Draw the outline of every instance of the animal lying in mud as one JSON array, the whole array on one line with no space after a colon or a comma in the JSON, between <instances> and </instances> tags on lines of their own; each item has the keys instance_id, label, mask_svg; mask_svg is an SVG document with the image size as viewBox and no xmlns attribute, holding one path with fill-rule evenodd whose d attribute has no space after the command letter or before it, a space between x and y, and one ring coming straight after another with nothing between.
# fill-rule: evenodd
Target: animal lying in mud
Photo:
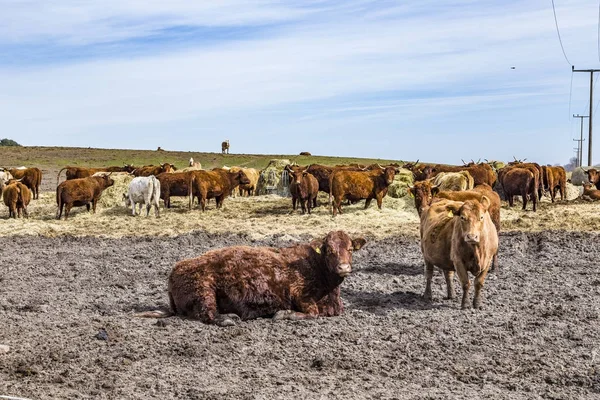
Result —
<instances>
[{"instance_id":1,"label":"animal lying in mud","mask_svg":"<svg viewBox=\"0 0 600 400\"><path fill-rule=\"evenodd\" d=\"M352 252L361 249L366 242L363 238L352 239L344 231L332 231L325 238L314 240L308 244L299 244L283 248L236 246L210 251L199 257L178 262L173 269L168 280L168 290L171 312L155 311L139 313L138 317L158 318L179 315L200 320L205 323L227 326L234 325L237 319L247 320L262 317L272 317L276 320L286 319L293 320L312 319L321 316L339 316L343 309L338 287L352 271Z\"/></svg>"}]
</instances>

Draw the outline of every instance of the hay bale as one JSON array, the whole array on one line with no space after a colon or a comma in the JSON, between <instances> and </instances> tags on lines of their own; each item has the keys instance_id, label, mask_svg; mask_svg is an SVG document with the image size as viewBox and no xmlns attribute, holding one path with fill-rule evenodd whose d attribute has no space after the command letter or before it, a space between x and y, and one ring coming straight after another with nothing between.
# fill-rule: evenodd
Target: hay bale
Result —
<instances>
[{"instance_id":1,"label":"hay bale","mask_svg":"<svg viewBox=\"0 0 600 400\"><path fill-rule=\"evenodd\" d=\"M261 171L258 179L257 188L257 195L275 194L286 197L290 195L289 190L289 177L287 171L285 171L285 167L291 164L289 160L285 159L272 159L266 168Z\"/></svg>"},{"instance_id":2,"label":"hay bale","mask_svg":"<svg viewBox=\"0 0 600 400\"><path fill-rule=\"evenodd\" d=\"M576 186L571 183L567 182L566 185L566 199L567 201L571 201L576 199L580 197L583 193L583 187L581 186ZM560 196L557 192L557 196L559 197Z\"/></svg>"},{"instance_id":3,"label":"hay bale","mask_svg":"<svg viewBox=\"0 0 600 400\"><path fill-rule=\"evenodd\" d=\"M129 183L133 180L134 176L126 172L115 172L110 174L110 178L114 180L114 185L104 190L100 198L99 203L101 206L107 208L119 206L123 206L123 194L128 193ZM100 172L93 175L95 176L100 176L109 174L105 172Z\"/></svg>"},{"instance_id":4,"label":"hay bale","mask_svg":"<svg viewBox=\"0 0 600 400\"><path fill-rule=\"evenodd\" d=\"M412 173L409 169L400 168L399 172L395 176L394 181L388 188L388 196L395 198L402 198L408 194L407 188L413 186L414 182Z\"/></svg>"},{"instance_id":5,"label":"hay bale","mask_svg":"<svg viewBox=\"0 0 600 400\"><path fill-rule=\"evenodd\" d=\"M589 183L586 172L586 171L591 168L587 166L581 166L583 167L579 167L575 168L571 174L571 183L575 185L580 186L586 183ZM600 165L598 165L591 167L596 169L600 169Z\"/></svg>"}]
</instances>

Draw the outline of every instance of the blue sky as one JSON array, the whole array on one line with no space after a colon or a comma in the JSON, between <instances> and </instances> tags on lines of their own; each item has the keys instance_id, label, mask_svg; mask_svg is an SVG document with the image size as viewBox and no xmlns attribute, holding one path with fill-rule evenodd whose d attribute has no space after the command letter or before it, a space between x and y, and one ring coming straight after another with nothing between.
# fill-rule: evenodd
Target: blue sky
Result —
<instances>
[{"instance_id":1,"label":"blue sky","mask_svg":"<svg viewBox=\"0 0 600 400\"><path fill-rule=\"evenodd\" d=\"M474 0L438 1L318 1L232 0L208 2L185 1L106 1L59 0L50 2L3 0L0 18L0 118L3 137L13 138L25 145L47 145L181 150L188 151L219 151L221 140L230 139L232 153L296 154L303 150L316 154L459 163L461 159L510 159L514 156L544 163L566 163L571 156L580 125L569 115L588 112L589 74L574 73L570 108L571 69L560 50L550 1L496 1ZM555 0L558 21L567 57L576 68L599 68L598 2ZM600 163L600 139L593 157ZM593 124L599 135L600 124Z\"/></svg>"}]
</instances>

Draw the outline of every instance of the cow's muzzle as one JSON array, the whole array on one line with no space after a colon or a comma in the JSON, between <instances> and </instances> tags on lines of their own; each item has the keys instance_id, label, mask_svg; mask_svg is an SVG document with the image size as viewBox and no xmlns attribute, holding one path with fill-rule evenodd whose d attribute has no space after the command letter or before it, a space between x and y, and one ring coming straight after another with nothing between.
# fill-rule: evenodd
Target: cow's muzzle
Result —
<instances>
[{"instance_id":1,"label":"cow's muzzle","mask_svg":"<svg viewBox=\"0 0 600 400\"><path fill-rule=\"evenodd\" d=\"M339 264L337 268L338 275L342 277L346 277L347 276L351 273L352 269L351 265L349 264Z\"/></svg>"},{"instance_id":2,"label":"cow's muzzle","mask_svg":"<svg viewBox=\"0 0 600 400\"><path fill-rule=\"evenodd\" d=\"M478 244L480 240L480 236L477 234L476 234L469 233L465 235L464 239L466 243L471 244Z\"/></svg>"}]
</instances>

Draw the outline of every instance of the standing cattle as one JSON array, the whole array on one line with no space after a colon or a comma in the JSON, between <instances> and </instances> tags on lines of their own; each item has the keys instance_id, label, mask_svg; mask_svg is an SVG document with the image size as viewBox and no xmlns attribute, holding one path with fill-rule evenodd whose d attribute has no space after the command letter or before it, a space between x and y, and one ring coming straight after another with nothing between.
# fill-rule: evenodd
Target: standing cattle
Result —
<instances>
[{"instance_id":1,"label":"standing cattle","mask_svg":"<svg viewBox=\"0 0 600 400\"><path fill-rule=\"evenodd\" d=\"M297 202L299 199L303 215L308 208L308 213L311 214L311 208L316 207L317 203L316 201L318 192L319 184L316 178L312 175L304 170L294 170L288 166L286 168L289 172L290 179L291 181L289 186L292 197L292 204L293 210L297 210Z\"/></svg>"},{"instance_id":2,"label":"standing cattle","mask_svg":"<svg viewBox=\"0 0 600 400\"><path fill-rule=\"evenodd\" d=\"M68 217L72 206L85 206L89 212L91 203L93 211L95 214L97 201L99 200L103 191L114 184L114 180L108 175L103 176L95 176L84 178L68 180L61 183L57 188L57 193L56 197L58 207L56 219L62 218L63 208L65 209L65 221Z\"/></svg>"},{"instance_id":3,"label":"standing cattle","mask_svg":"<svg viewBox=\"0 0 600 400\"><path fill-rule=\"evenodd\" d=\"M272 317L276 320L285 319L295 320L312 319L322 316L339 315L342 311L339 286L351 272L352 252L361 248L366 243L363 238L351 239L344 231L333 231L323 239L313 241L309 244L299 244L284 248L236 246L210 251L197 258L179 261L173 269L167 282L171 313L147 312L136 315L140 317L163 317L178 315L224 326L235 325L234 319L246 320L262 317Z\"/></svg>"},{"instance_id":4,"label":"standing cattle","mask_svg":"<svg viewBox=\"0 0 600 400\"><path fill-rule=\"evenodd\" d=\"M35 167L22 169L20 168L13 168L8 170L14 179L18 179L33 192L33 199L39 199L39 188L41 184L42 177L42 173L40 169Z\"/></svg>"},{"instance_id":5,"label":"standing cattle","mask_svg":"<svg viewBox=\"0 0 600 400\"><path fill-rule=\"evenodd\" d=\"M499 181L511 208L514 204L514 195L521 195L523 203L523 210L526 210L528 198L530 198L533 204L533 212L537 210L538 193L537 188L537 183L534 172L531 168L524 168L507 166L499 171Z\"/></svg>"},{"instance_id":6,"label":"standing cattle","mask_svg":"<svg viewBox=\"0 0 600 400\"><path fill-rule=\"evenodd\" d=\"M193 192L193 196L197 197L202 210L205 211L207 200L214 197L216 201L217 208L221 208L225 198L240 184L249 184L250 182L243 170L232 171L220 168L216 168L211 171L191 171L194 175Z\"/></svg>"},{"instance_id":7,"label":"standing cattle","mask_svg":"<svg viewBox=\"0 0 600 400\"><path fill-rule=\"evenodd\" d=\"M163 199L165 208L171 208L170 197L175 196L188 197L188 209L191 210L192 204L192 191L194 178L194 171L188 171L186 172L179 172L173 173L165 172L158 175L156 177L160 185L160 198Z\"/></svg>"},{"instance_id":8,"label":"standing cattle","mask_svg":"<svg viewBox=\"0 0 600 400\"><path fill-rule=\"evenodd\" d=\"M382 209L382 199L387 193L389 185L393 183L395 175L399 170L394 167L387 167L368 171L347 171L343 170L337 171L331 176L330 181L331 192L330 195L330 204L333 198L333 207L332 212L333 216L342 213L341 206L342 200L357 201L365 198L365 210L369 207L372 199L376 199L379 209Z\"/></svg>"},{"instance_id":9,"label":"standing cattle","mask_svg":"<svg viewBox=\"0 0 600 400\"><path fill-rule=\"evenodd\" d=\"M560 166L552 167L554 166L542 166L543 173L544 177L543 184L544 182L544 189L548 190L552 202L555 202L556 192L559 191L561 196L561 200L564 201L566 197L566 172L564 168Z\"/></svg>"},{"instance_id":10,"label":"standing cattle","mask_svg":"<svg viewBox=\"0 0 600 400\"><path fill-rule=\"evenodd\" d=\"M481 291L492 260L498 249L498 235L487 211L491 201L484 195L480 202L476 200L469 200L463 203L449 200L441 200L432 204L421 216L421 246L425 264L426 286L424 298L432 300L431 282L435 265L443 271L445 276L447 288L447 297L452 300L455 296L453 282L454 270L457 273L462 286L463 293L461 305L463 309L467 308L469 295L470 284L468 271L475 276L475 294L473 302L473 308L481 308Z\"/></svg>"},{"instance_id":11,"label":"standing cattle","mask_svg":"<svg viewBox=\"0 0 600 400\"><path fill-rule=\"evenodd\" d=\"M201 163L196 161L195 162L193 158L190 158L189 163L189 167L200 169L201 169Z\"/></svg>"},{"instance_id":12,"label":"standing cattle","mask_svg":"<svg viewBox=\"0 0 600 400\"><path fill-rule=\"evenodd\" d=\"M257 189L258 182L260 175L260 171L253 168L249 168L231 167L229 170L232 172L236 172L242 170L250 182L246 184L240 184L238 188L239 190L239 195L242 196L247 195L248 197L255 194ZM235 197L235 190L232 191L232 196Z\"/></svg>"},{"instance_id":13,"label":"standing cattle","mask_svg":"<svg viewBox=\"0 0 600 400\"><path fill-rule=\"evenodd\" d=\"M6 170L0 169L0 194L9 180L15 179L14 178L10 172Z\"/></svg>"},{"instance_id":14,"label":"standing cattle","mask_svg":"<svg viewBox=\"0 0 600 400\"><path fill-rule=\"evenodd\" d=\"M134 176L138 177L139 176L143 177L152 175L157 176L162 173L169 173L177 170L173 164L167 163L163 163L158 166L150 165L141 167L136 169L132 172Z\"/></svg>"},{"instance_id":15,"label":"standing cattle","mask_svg":"<svg viewBox=\"0 0 600 400\"><path fill-rule=\"evenodd\" d=\"M99 172L126 172L130 173L134 171L135 167L129 164L125 164L125 165L121 167L117 166L101 167L92 168L84 167L72 167L70 166L64 167L58 172L57 177L57 186L59 183L60 175L63 170L66 170L66 180L78 179L90 177Z\"/></svg>"},{"instance_id":16,"label":"standing cattle","mask_svg":"<svg viewBox=\"0 0 600 400\"><path fill-rule=\"evenodd\" d=\"M9 218L11 217L15 218L23 216L28 217L27 207L31 200L31 193L28 187L19 181L15 180L9 180L2 193L3 200L9 211Z\"/></svg>"},{"instance_id":17,"label":"standing cattle","mask_svg":"<svg viewBox=\"0 0 600 400\"><path fill-rule=\"evenodd\" d=\"M229 154L230 144L228 139L224 141L223 141L221 145L222 153L223 154Z\"/></svg>"},{"instance_id":18,"label":"standing cattle","mask_svg":"<svg viewBox=\"0 0 600 400\"><path fill-rule=\"evenodd\" d=\"M159 203L161 190L160 189L160 181L154 176L147 177L136 177L129 183L128 193L123 195L126 207L132 206L132 215L135 216L136 204L140 203L140 216L142 211L142 206L145 206L147 211L146 216L149 216L150 209L154 206L155 208L155 213L156 217L159 217Z\"/></svg>"}]
</instances>

